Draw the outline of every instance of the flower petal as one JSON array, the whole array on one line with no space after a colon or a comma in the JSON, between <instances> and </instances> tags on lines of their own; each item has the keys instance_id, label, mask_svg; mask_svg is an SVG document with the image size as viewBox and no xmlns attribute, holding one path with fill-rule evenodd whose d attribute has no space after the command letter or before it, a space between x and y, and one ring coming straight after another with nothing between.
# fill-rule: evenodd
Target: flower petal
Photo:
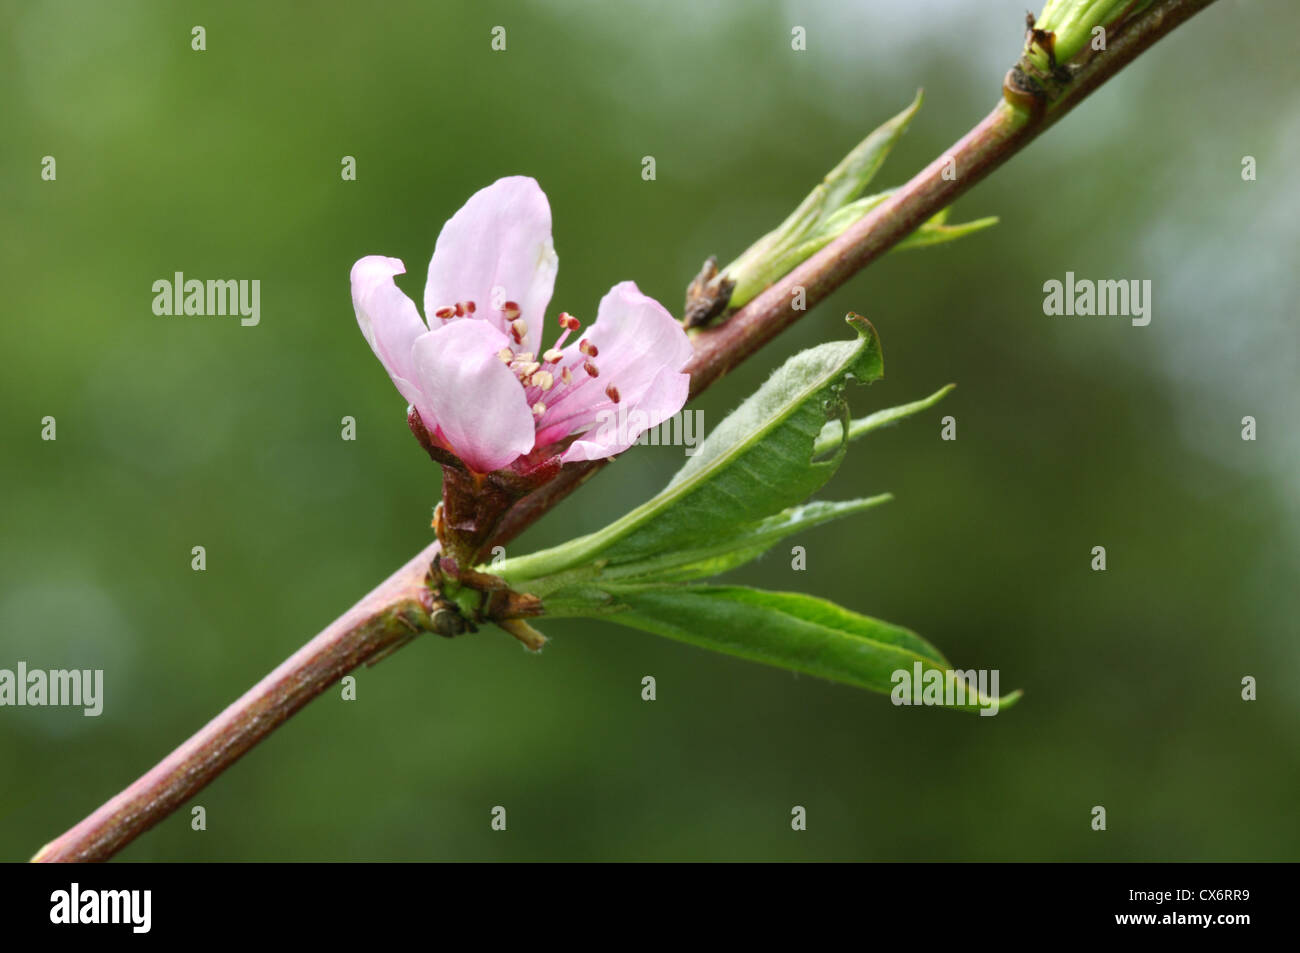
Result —
<instances>
[{"instance_id":1,"label":"flower petal","mask_svg":"<svg viewBox=\"0 0 1300 953\"><path fill-rule=\"evenodd\" d=\"M597 361L601 371L601 379L615 384L625 399L638 400L664 366L679 372L694 354L691 343L683 328L660 303L640 292L634 281L625 281L614 286L600 301L596 321L584 337L599 350Z\"/></svg>"},{"instance_id":2,"label":"flower petal","mask_svg":"<svg viewBox=\"0 0 1300 953\"><path fill-rule=\"evenodd\" d=\"M506 301L517 303L528 332L518 350L538 351L546 308L552 295L558 264L552 238L552 219L548 200L535 179L519 176L502 178L473 195L444 226L438 238L429 268L425 296L425 313L432 325L436 310L460 302L475 301L475 317L488 319L500 331L509 334L509 320L500 310Z\"/></svg>"},{"instance_id":3,"label":"flower petal","mask_svg":"<svg viewBox=\"0 0 1300 953\"><path fill-rule=\"evenodd\" d=\"M640 405L631 405L623 399L617 406L609 403L595 412L596 423L569 446L561 457L561 463L600 459L621 453L635 443L642 432L656 426L676 413L685 404L689 391L689 376L664 366L645 389Z\"/></svg>"},{"instance_id":4,"label":"flower petal","mask_svg":"<svg viewBox=\"0 0 1300 953\"><path fill-rule=\"evenodd\" d=\"M533 448L534 422L520 383L511 370L498 358L498 352L509 345L508 337L485 321L463 320L448 323L419 337L413 348L415 375L426 406L416 406L428 427L436 426L452 452L477 472L484 473L499 469Z\"/></svg>"},{"instance_id":5,"label":"flower petal","mask_svg":"<svg viewBox=\"0 0 1300 953\"><path fill-rule=\"evenodd\" d=\"M685 402L689 381L688 375L678 373L694 355L691 343L682 327L661 304L640 292L634 282L626 281L613 287L600 301L595 324L584 338L598 350L593 362L601 373L597 380L586 382L575 398L582 401L599 403L607 386L612 385L618 390L622 406L644 410L655 424L677 412ZM665 368L673 374L664 376Z\"/></svg>"},{"instance_id":6,"label":"flower petal","mask_svg":"<svg viewBox=\"0 0 1300 953\"><path fill-rule=\"evenodd\" d=\"M399 259L380 256L367 256L356 262L351 271L351 290L357 320L363 334L404 398L414 404L418 393L411 353L415 340L428 331L414 304L393 282L393 276L405 273L404 265Z\"/></svg>"},{"instance_id":7,"label":"flower petal","mask_svg":"<svg viewBox=\"0 0 1300 953\"><path fill-rule=\"evenodd\" d=\"M673 416L684 404L689 392L689 376L680 372L694 353L685 331L659 303L640 292L633 282L623 282L611 289L599 304L597 320L584 339L596 350L590 362L599 368L599 377L590 378L577 373L579 379L553 403L539 422L538 445L543 445L577 432L584 435L564 452L562 462L606 457L620 452L635 442L641 432ZM565 349L565 362L586 360L577 344ZM611 388L617 391L618 402L610 398Z\"/></svg>"}]
</instances>

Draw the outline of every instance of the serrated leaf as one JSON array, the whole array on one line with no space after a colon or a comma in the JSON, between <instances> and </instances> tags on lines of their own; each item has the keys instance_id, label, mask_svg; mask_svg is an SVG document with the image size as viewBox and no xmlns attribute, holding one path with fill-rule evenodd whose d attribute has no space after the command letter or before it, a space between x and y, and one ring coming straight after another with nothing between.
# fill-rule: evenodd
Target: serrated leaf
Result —
<instances>
[{"instance_id":1,"label":"serrated leaf","mask_svg":"<svg viewBox=\"0 0 1300 953\"><path fill-rule=\"evenodd\" d=\"M827 601L803 594L774 592L727 586L685 586L677 587L608 587L609 595L622 608L608 620L723 653L888 694L900 680L896 673L936 670L946 675L953 669L938 650L912 631L849 611ZM977 693L959 707L968 710L1011 705L1020 697L1018 692L995 700Z\"/></svg>"},{"instance_id":2,"label":"serrated leaf","mask_svg":"<svg viewBox=\"0 0 1300 953\"><path fill-rule=\"evenodd\" d=\"M829 479L843 459L847 440L814 461L814 447L829 419L837 418L848 424L848 409L842 393L850 378L865 383L879 378L884 369L876 330L862 317L850 314L849 322L859 334L856 340L826 343L797 354L778 369L761 388L716 427L661 493L603 529L552 549L508 561L498 569L502 577L513 583L558 573L598 560L607 565L629 562L673 549L706 545L782 510L801 503Z\"/></svg>"}]
</instances>

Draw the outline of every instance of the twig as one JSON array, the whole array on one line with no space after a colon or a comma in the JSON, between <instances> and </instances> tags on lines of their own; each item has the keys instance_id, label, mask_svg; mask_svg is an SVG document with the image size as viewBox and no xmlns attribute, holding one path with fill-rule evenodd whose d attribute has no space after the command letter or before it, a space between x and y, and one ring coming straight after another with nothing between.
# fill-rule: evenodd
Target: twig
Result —
<instances>
[{"instance_id":1,"label":"twig","mask_svg":"<svg viewBox=\"0 0 1300 953\"><path fill-rule=\"evenodd\" d=\"M1054 83L1043 97L1024 91L1020 107L1003 101L961 140L834 241L752 300L722 325L696 334L694 357L689 366L692 398L807 312L793 309L795 288L802 288L809 309L997 168L1145 50L1215 0L1161 0L1107 40L1109 47L1076 69L1066 82ZM299 709L359 665L383 657L431 626L425 578L436 547L423 551L136 782L44 848L32 860L45 862L105 860L174 811ZM502 522L493 543L511 540L595 473L603 461L567 467L559 477L519 503Z\"/></svg>"},{"instance_id":2,"label":"twig","mask_svg":"<svg viewBox=\"0 0 1300 953\"><path fill-rule=\"evenodd\" d=\"M133 784L74 827L40 850L33 862L104 861L184 803L298 710L359 665L376 660L429 629L426 577L437 543L420 553Z\"/></svg>"},{"instance_id":3,"label":"twig","mask_svg":"<svg viewBox=\"0 0 1300 953\"><path fill-rule=\"evenodd\" d=\"M763 292L718 327L697 333L694 358L686 369L690 373L692 399L807 312L793 309L795 288L802 288L808 310L915 230L924 221L947 206L995 170L1155 42L1215 0L1165 0L1108 40L1108 50L1085 63L1055 98L1033 110L1019 109L1002 101L962 139L836 239ZM559 477L519 503L503 520L492 544L504 544L515 537L605 465L605 461L566 467Z\"/></svg>"}]
</instances>

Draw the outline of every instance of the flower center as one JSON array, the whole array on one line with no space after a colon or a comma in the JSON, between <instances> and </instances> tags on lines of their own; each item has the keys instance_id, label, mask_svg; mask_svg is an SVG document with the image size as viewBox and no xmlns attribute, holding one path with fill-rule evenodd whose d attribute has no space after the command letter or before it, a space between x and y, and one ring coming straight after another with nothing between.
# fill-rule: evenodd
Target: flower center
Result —
<instances>
[{"instance_id":1,"label":"flower center","mask_svg":"<svg viewBox=\"0 0 1300 953\"><path fill-rule=\"evenodd\" d=\"M499 356L513 371L524 389L526 398L537 421L538 429L552 427L569 419L560 415L560 409L581 391L590 397L590 386L601 374L594 360L598 355L598 348L585 338L579 341L576 353L565 354L563 347L570 334L581 329L580 321L567 313L561 313L557 319L562 332L556 342L537 359L534 354L503 349ZM526 322L516 318L511 327L518 332L519 342L527 332ZM606 395L617 403L617 389L611 384L606 387ZM589 400L582 404L582 412L590 412Z\"/></svg>"},{"instance_id":2,"label":"flower center","mask_svg":"<svg viewBox=\"0 0 1300 953\"><path fill-rule=\"evenodd\" d=\"M594 417L595 406L604 402L593 390L601 373L594 360L599 354L598 347L585 338L580 340L575 353L566 355L562 349L570 334L579 330L582 323L565 311L557 316L561 332L555 343L538 358L533 352L519 350L528 334L528 326L516 301L506 301L500 311L513 343L498 353L499 359L509 367L519 381L535 419L537 431L548 430L551 439L563 436L562 427L571 426L583 417ZM436 309L434 316L443 320L474 315L477 309L475 301L466 301ZM613 382L605 382L604 398L617 405L622 397ZM585 399L574 402L579 394Z\"/></svg>"}]
</instances>

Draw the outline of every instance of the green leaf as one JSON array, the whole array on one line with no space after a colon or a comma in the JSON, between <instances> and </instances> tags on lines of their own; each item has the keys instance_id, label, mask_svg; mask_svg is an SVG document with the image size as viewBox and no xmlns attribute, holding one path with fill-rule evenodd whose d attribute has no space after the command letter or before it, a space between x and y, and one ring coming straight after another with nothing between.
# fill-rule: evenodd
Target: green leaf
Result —
<instances>
[{"instance_id":1,"label":"green leaf","mask_svg":"<svg viewBox=\"0 0 1300 953\"><path fill-rule=\"evenodd\" d=\"M825 178L823 182L814 192L822 191L825 195L818 221L823 221L837 210L859 197L878 172L889 154L902 136L921 107L924 97L924 91L919 89L910 105L874 130L845 157Z\"/></svg>"},{"instance_id":2,"label":"green leaf","mask_svg":"<svg viewBox=\"0 0 1300 953\"><path fill-rule=\"evenodd\" d=\"M891 190L860 199L841 208L798 244L768 249L761 282L754 288L738 284L730 299L730 308L740 307L765 287L787 273L836 238L872 209L894 194ZM945 208L934 215L891 249L891 253L898 250L927 247L947 243L996 225L999 220L995 215L952 226L945 224L951 209Z\"/></svg>"},{"instance_id":3,"label":"green leaf","mask_svg":"<svg viewBox=\"0 0 1300 953\"><path fill-rule=\"evenodd\" d=\"M951 226L946 225L936 216L921 225L910 235L894 247L893 251L908 249L928 247L953 241L998 224L999 220L997 216L991 216Z\"/></svg>"},{"instance_id":4,"label":"green leaf","mask_svg":"<svg viewBox=\"0 0 1300 953\"><path fill-rule=\"evenodd\" d=\"M858 339L820 345L792 357L754 394L717 426L662 492L600 531L546 551L506 561L497 572L514 585L600 560L607 565L629 562L673 549L704 546L804 500L823 485L837 469L846 451L846 439L814 461L814 448L828 420L836 418L848 425L848 408L842 392L850 379L866 383L880 378L883 366L878 336L864 317L849 315Z\"/></svg>"},{"instance_id":5,"label":"green leaf","mask_svg":"<svg viewBox=\"0 0 1300 953\"><path fill-rule=\"evenodd\" d=\"M773 248L794 245L802 237L818 230L832 217L858 198L878 172L890 152L904 133L923 104L923 91L918 90L913 102L902 111L875 129L847 154L804 199L782 224L762 238L725 271L730 271L757 250L770 252Z\"/></svg>"},{"instance_id":6,"label":"green leaf","mask_svg":"<svg viewBox=\"0 0 1300 953\"><path fill-rule=\"evenodd\" d=\"M851 422L849 426L848 437L850 442L866 434L880 428L892 425L905 418L934 406L955 388L956 384L948 384L927 398L906 404L881 410ZM840 421L829 421L824 427L814 446L814 456L819 456L830 451L842 442L843 426Z\"/></svg>"},{"instance_id":7,"label":"green leaf","mask_svg":"<svg viewBox=\"0 0 1300 953\"><path fill-rule=\"evenodd\" d=\"M838 216L859 197L873 178L918 111L923 101L923 92L918 90L913 102L901 112L874 130L844 157L803 200L797 208L775 229L762 237L722 270L722 274L736 282L730 299L732 308L741 306L774 280L787 272L806 257L800 250L810 237L825 230L828 221ZM837 232L826 235L816 247L823 245Z\"/></svg>"},{"instance_id":8,"label":"green leaf","mask_svg":"<svg viewBox=\"0 0 1300 953\"><path fill-rule=\"evenodd\" d=\"M894 189L857 199L841 208L828 218L800 249L805 258L818 250L868 212L885 201L893 194Z\"/></svg>"},{"instance_id":9,"label":"green leaf","mask_svg":"<svg viewBox=\"0 0 1300 953\"><path fill-rule=\"evenodd\" d=\"M883 369L878 338L865 318L849 315L858 340L824 344L792 357L753 395L719 425L660 493L601 531L539 553L508 559L494 571L513 588L538 596L548 617L597 616L718 651L887 693L900 677L959 684L939 650L911 631L852 612L811 596L727 586L683 585L742 566L792 534L885 502L890 495L840 502L801 502L827 482L843 459L849 440L933 406L952 389L952 384L922 400L851 421L843 392L850 379L867 383L880 377ZM999 699L967 695L965 681L951 706L996 713L997 706L1015 703L1019 693Z\"/></svg>"},{"instance_id":10,"label":"green leaf","mask_svg":"<svg viewBox=\"0 0 1300 953\"><path fill-rule=\"evenodd\" d=\"M691 547L673 549L628 563L602 565L597 572L544 577L530 585L530 592L544 599L550 612L553 603L565 602L572 612L581 603L592 599L599 586L608 583L658 583L681 582L711 577L741 566L761 556L777 542L795 533L808 530L832 520L857 513L892 500L892 494L882 494L874 497L840 502L816 501L787 509L775 515ZM596 602L604 604L603 596L595 595Z\"/></svg>"},{"instance_id":11,"label":"green leaf","mask_svg":"<svg viewBox=\"0 0 1300 953\"><path fill-rule=\"evenodd\" d=\"M772 592L729 586L634 587L608 586L608 595L620 608L609 620L715 651L888 694L901 682L901 671L911 680L916 672L938 671L948 680L952 668L938 650L912 631L849 611L827 601L803 594ZM968 710L1015 704L1020 692L994 699L976 692L958 697L966 703L952 706Z\"/></svg>"}]
</instances>

